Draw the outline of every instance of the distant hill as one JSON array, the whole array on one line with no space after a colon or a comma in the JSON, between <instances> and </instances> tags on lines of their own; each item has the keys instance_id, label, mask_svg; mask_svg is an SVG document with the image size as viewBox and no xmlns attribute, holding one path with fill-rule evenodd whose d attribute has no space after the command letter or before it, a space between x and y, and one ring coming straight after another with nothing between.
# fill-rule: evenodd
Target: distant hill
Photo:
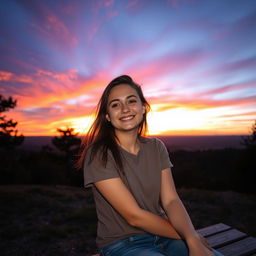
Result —
<instances>
[{"instance_id":1,"label":"distant hill","mask_svg":"<svg viewBox=\"0 0 256 256\"><path fill-rule=\"evenodd\" d=\"M225 136L227 135L218 136L155 136L162 140L171 151L184 150L192 151L199 150L217 149L228 148L243 148L242 143L241 145L242 139L242 135L233 135ZM51 146L54 148L52 144L51 145L52 136L29 136L25 138L24 143L18 148L22 149L38 151L40 150L42 146L47 145Z\"/></svg>"},{"instance_id":2,"label":"distant hill","mask_svg":"<svg viewBox=\"0 0 256 256\"><path fill-rule=\"evenodd\" d=\"M220 135L216 136L158 136L158 138L162 139L162 140L169 149L170 151L185 150L190 151L214 149L233 148L245 148L242 144L242 136L240 135L228 135L230 136L224 135Z\"/></svg>"}]
</instances>

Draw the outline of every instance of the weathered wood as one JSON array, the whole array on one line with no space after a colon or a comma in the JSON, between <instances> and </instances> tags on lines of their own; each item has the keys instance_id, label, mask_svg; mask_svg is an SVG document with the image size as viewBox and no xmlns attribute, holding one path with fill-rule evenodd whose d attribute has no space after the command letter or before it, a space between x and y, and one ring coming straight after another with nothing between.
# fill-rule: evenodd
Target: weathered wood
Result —
<instances>
[{"instance_id":1,"label":"weathered wood","mask_svg":"<svg viewBox=\"0 0 256 256\"><path fill-rule=\"evenodd\" d=\"M197 229L197 232L204 236L204 237L217 233L230 229L231 229L231 227L225 224L221 223L213 225L203 228L199 229Z\"/></svg>"},{"instance_id":2,"label":"weathered wood","mask_svg":"<svg viewBox=\"0 0 256 256\"><path fill-rule=\"evenodd\" d=\"M256 252L256 239L252 237L248 237L246 238L233 243L217 249L224 255L227 256L244 256L251 255Z\"/></svg>"},{"instance_id":3,"label":"weathered wood","mask_svg":"<svg viewBox=\"0 0 256 256\"><path fill-rule=\"evenodd\" d=\"M231 230L224 231L211 236L207 237L207 240L211 246L215 248L223 246L242 239L248 236L248 235L235 229L229 229Z\"/></svg>"}]
</instances>

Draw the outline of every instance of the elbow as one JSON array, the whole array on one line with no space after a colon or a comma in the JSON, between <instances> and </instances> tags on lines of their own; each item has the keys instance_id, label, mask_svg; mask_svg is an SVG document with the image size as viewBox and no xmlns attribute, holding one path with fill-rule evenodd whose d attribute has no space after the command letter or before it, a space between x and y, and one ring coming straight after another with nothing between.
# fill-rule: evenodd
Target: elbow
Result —
<instances>
[{"instance_id":1,"label":"elbow","mask_svg":"<svg viewBox=\"0 0 256 256\"><path fill-rule=\"evenodd\" d=\"M181 203L181 201L179 197L175 198L169 201L168 203L162 204L163 208L165 212L168 211L169 206L175 202L177 202Z\"/></svg>"}]
</instances>

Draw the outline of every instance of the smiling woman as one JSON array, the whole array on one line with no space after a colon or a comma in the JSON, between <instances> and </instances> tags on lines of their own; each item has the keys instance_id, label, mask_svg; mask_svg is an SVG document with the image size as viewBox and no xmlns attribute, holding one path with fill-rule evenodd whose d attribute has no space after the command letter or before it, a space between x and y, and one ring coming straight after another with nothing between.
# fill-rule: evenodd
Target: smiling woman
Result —
<instances>
[{"instance_id":1,"label":"smiling woman","mask_svg":"<svg viewBox=\"0 0 256 256\"><path fill-rule=\"evenodd\" d=\"M108 104L106 118L115 128L115 133L117 137L122 136L122 131L131 131L135 129L139 126L143 119L143 115L145 114L145 107L142 103L136 90L130 86L126 84L120 84L112 89L109 95L108 100Z\"/></svg>"},{"instance_id":2,"label":"smiling woman","mask_svg":"<svg viewBox=\"0 0 256 256\"><path fill-rule=\"evenodd\" d=\"M150 107L143 95L141 88L127 74L116 78L108 84L99 102L95 120L82 144L81 151L81 156L78 162L78 167L82 167L84 171L84 186L92 188L97 211L98 225L96 242L102 256L109 255L109 256L124 255L128 256L137 255L203 256L222 255L210 247L204 238L197 234L185 209L176 191L171 170L172 164L165 146L161 140L154 138L148 138L144 136L147 128L147 122L146 117Z\"/></svg>"}]
</instances>

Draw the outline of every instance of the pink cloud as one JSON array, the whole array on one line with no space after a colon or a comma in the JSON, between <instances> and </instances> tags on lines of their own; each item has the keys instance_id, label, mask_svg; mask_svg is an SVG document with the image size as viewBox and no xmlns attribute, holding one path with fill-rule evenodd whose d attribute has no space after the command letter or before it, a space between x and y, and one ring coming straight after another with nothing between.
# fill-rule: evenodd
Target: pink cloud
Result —
<instances>
[{"instance_id":1,"label":"pink cloud","mask_svg":"<svg viewBox=\"0 0 256 256\"><path fill-rule=\"evenodd\" d=\"M254 111L250 111L252 112L247 112L238 114L234 114L222 115L222 117L240 117L247 116L251 116L255 118L256 116L256 112Z\"/></svg>"},{"instance_id":2,"label":"pink cloud","mask_svg":"<svg viewBox=\"0 0 256 256\"><path fill-rule=\"evenodd\" d=\"M41 14L42 22L40 23L33 23L32 22L31 27L35 29L39 32L41 38L42 36L44 40L49 40L50 42L55 43L60 47L62 45L74 48L78 44L78 40L77 37L72 34L62 20L47 7L42 5L41 5L40 9L43 14L42 16Z\"/></svg>"},{"instance_id":3,"label":"pink cloud","mask_svg":"<svg viewBox=\"0 0 256 256\"><path fill-rule=\"evenodd\" d=\"M2 71L0 71L0 81L11 82L26 83L30 83L32 82L31 77L30 77L27 75L16 75L10 72Z\"/></svg>"},{"instance_id":4,"label":"pink cloud","mask_svg":"<svg viewBox=\"0 0 256 256\"><path fill-rule=\"evenodd\" d=\"M176 74L179 72L185 71L191 67L193 66L194 67L200 63L200 62L206 58L205 56L202 56L195 51L191 51L183 54L173 54L173 53L163 56L165 57L160 58L157 60L153 60L150 62L141 63L140 68L135 67L131 69L131 73L135 76L140 80L145 80L145 77L152 81L152 77L160 77L163 75L167 75Z\"/></svg>"},{"instance_id":5,"label":"pink cloud","mask_svg":"<svg viewBox=\"0 0 256 256\"><path fill-rule=\"evenodd\" d=\"M114 0L109 0L107 1L92 1L90 7L88 7L89 9L94 15L91 16L90 24L91 25L86 28L85 32L86 34L86 38L89 42L93 40L94 37L101 27L105 24L107 20L111 19L118 15L118 11L114 8Z\"/></svg>"},{"instance_id":6,"label":"pink cloud","mask_svg":"<svg viewBox=\"0 0 256 256\"><path fill-rule=\"evenodd\" d=\"M174 100L175 95L169 96L171 95L167 95L167 96L159 98L153 98L149 97L148 100L149 100L151 104L156 104L160 103L165 105L162 107L158 108L158 111L163 111L174 108L179 107L185 107L191 109L197 110L202 109L206 109L219 107L232 106L240 106L242 109L243 105L251 105L255 104L256 98L255 96L248 97L237 99L222 100L206 99L201 99L195 96L196 97L185 98L181 98L179 95L179 98Z\"/></svg>"},{"instance_id":7,"label":"pink cloud","mask_svg":"<svg viewBox=\"0 0 256 256\"><path fill-rule=\"evenodd\" d=\"M256 65L256 57L251 57L251 58L239 60L238 61L228 62L220 65L216 67L206 71L204 71L199 74L201 78L204 78L213 77L220 74L229 74L227 73L232 72L250 69L255 69Z\"/></svg>"},{"instance_id":8,"label":"pink cloud","mask_svg":"<svg viewBox=\"0 0 256 256\"><path fill-rule=\"evenodd\" d=\"M23 86L18 89L14 89L15 93L13 96L18 98L22 104L22 108L26 108L34 106L41 107L47 106L57 101L69 99L71 97L75 97L79 95L88 93L89 90L93 89L97 81L98 80L94 78L90 79L86 79L79 77L76 70L70 70L64 73L56 73L49 71L39 69L32 75L17 75L13 73L9 72L1 71L1 79L5 82L27 83L27 86ZM9 87L4 90L7 95L10 90L10 85L7 86ZM18 87L18 84L12 86Z\"/></svg>"},{"instance_id":9,"label":"pink cloud","mask_svg":"<svg viewBox=\"0 0 256 256\"><path fill-rule=\"evenodd\" d=\"M255 86L255 82L247 82L249 83L233 84L229 85L219 88L206 91L197 93L196 94L198 97L211 95L215 95L219 93L227 92L232 91L239 89L251 87Z\"/></svg>"},{"instance_id":10,"label":"pink cloud","mask_svg":"<svg viewBox=\"0 0 256 256\"><path fill-rule=\"evenodd\" d=\"M13 74L9 72L4 71L0 71L0 81L10 81L12 78L14 74Z\"/></svg>"}]
</instances>

